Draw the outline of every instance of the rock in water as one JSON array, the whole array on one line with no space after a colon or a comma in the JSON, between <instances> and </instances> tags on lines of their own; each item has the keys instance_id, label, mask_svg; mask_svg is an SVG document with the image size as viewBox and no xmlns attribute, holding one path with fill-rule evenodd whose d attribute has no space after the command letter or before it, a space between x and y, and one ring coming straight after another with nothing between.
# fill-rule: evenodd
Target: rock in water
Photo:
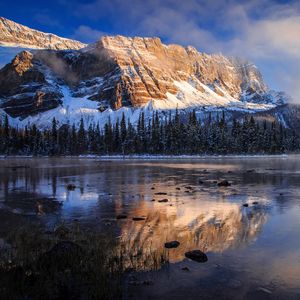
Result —
<instances>
[{"instance_id":1,"label":"rock in water","mask_svg":"<svg viewBox=\"0 0 300 300\"><path fill-rule=\"evenodd\" d=\"M163 203L170 201L167 199L160 199L162 200L158 200L158 202Z\"/></svg>"},{"instance_id":2,"label":"rock in water","mask_svg":"<svg viewBox=\"0 0 300 300\"><path fill-rule=\"evenodd\" d=\"M67 188L69 191L74 191L76 188L77 187L73 184L69 184L68 183Z\"/></svg>"},{"instance_id":3,"label":"rock in water","mask_svg":"<svg viewBox=\"0 0 300 300\"><path fill-rule=\"evenodd\" d=\"M128 216L124 214L120 214L116 216L116 219L126 219L127 217Z\"/></svg>"},{"instance_id":4,"label":"rock in water","mask_svg":"<svg viewBox=\"0 0 300 300\"><path fill-rule=\"evenodd\" d=\"M207 255L203 252L199 250L193 250L185 253L185 257L186 257L197 262L202 263L207 262L208 260L208 259Z\"/></svg>"},{"instance_id":5,"label":"rock in water","mask_svg":"<svg viewBox=\"0 0 300 300\"><path fill-rule=\"evenodd\" d=\"M180 244L180 242L176 241L169 241L171 242L166 242L165 244L165 248L169 249L173 248L177 248Z\"/></svg>"},{"instance_id":6,"label":"rock in water","mask_svg":"<svg viewBox=\"0 0 300 300\"><path fill-rule=\"evenodd\" d=\"M231 182L230 184L227 180L223 180L219 182L218 185L220 187L226 187L231 186Z\"/></svg>"},{"instance_id":7,"label":"rock in water","mask_svg":"<svg viewBox=\"0 0 300 300\"><path fill-rule=\"evenodd\" d=\"M135 221L142 221L146 219L143 217L133 217L132 220Z\"/></svg>"}]
</instances>

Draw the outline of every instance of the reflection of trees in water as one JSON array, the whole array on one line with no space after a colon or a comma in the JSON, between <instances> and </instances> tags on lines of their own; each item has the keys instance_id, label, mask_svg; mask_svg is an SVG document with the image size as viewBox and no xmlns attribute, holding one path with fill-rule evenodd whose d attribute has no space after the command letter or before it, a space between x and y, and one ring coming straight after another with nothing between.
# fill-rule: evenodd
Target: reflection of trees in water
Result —
<instances>
[{"instance_id":1,"label":"reflection of trees in water","mask_svg":"<svg viewBox=\"0 0 300 300\"><path fill-rule=\"evenodd\" d=\"M147 253L150 249L159 253L165 252L164 245L165 241L178 240L180 243L180 247L169 251L169 255L170 261L176 262L182 260L186 251L196 249L200 249L206 252L222 252L230 248L236 248L248 244L256 238L266 221L267 217L267 212L264 206L251 206L247 208L242 208L239 204L226 202L220 203L211 203L204 201L200 201L196 203L180 205L166 206L156 203L153 207L146 202L141 202L141 204L136 210L131 213L131 216L137 215L146 216L146 221L136 222L132 222L130 218L121 225L121 229L123 241L128 245L128 249L138 249L138 251Z\"/></svg>"}]
</instances>

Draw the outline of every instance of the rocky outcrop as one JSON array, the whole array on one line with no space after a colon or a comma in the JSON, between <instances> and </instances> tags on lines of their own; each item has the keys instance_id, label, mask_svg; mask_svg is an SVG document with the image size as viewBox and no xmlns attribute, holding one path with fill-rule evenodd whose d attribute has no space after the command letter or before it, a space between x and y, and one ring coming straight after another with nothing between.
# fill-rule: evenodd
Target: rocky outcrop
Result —
<instances>
[{"instance_id":1,"label":"rocky outcrop","mask_svg":"<svg viewBox=\"0 0 300 300\"><path fill-rule=\"evenodd\" d=\"M49 33L44 33L40 31L32 29L2 17L0 17L0 46L2 45L7 46L11 45L16 46L16 45L27 48L46 49L62 50L65 49L80 49L86 46L86 45L80 42L73 40L59 37L53 34Z\"/></svg>"},{"instance_id":2,"label":"rocky outcrop","mask_svg":"<svg viewBox=\"0 0 300 300\"><path fill-rule=\"evenodd\" d=\"M19 89L30 82L34 82L35 85L45 83L45 78L43 74L33 65L33 54L27 51L23 51L14 58L11 63L7 65L2 69L0 71L0 96L9 96L17 94L22 91Z\"/></svg>"},{"instance_id":3,"label":"rocky outcrop","mask_svg":"<svg viewBox=\"0 0 300 300\"><path fill-rule=\"evenodd\" d=\"M51 86L47 81L40 65L39 61L35 60L33 54L27 51L23 51L15 57L13 61L0 70L0 98L2 98L2 103L0 104L0 108L3 108L7 113L13 117L24 117L48 110L57 107L61 102L62 94L57 90L55 86Z\"/></svg>"}]
</instances>

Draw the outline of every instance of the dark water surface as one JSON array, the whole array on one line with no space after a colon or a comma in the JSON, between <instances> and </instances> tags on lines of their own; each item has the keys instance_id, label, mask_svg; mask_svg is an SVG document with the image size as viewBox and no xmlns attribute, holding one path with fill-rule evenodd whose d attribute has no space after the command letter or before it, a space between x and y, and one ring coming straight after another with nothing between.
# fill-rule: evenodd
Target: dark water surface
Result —
<instances>
[{"instance_id":1,"label":"dark water surface","mask_svg":"<svg viewBox=\"0 0 300 300\"><path fill-rule=\"evenodd\" d=\"M140 272L129 278L125 297L132 299L300 299L300 156L283 156L279 157L217 158L160 160L108 160L69 158L6 158L0 160L0 238L10 231L29 222L39 222L49 228L58 222L72 223L76 218L83 226L104 231L113 230L117 237L126 241L129 249L139 249L143 252L152 251L168 254L170 263L159 267L157 271ZM209 260L205 263L198 263L185 258L184 252L198 248L207 254ZM164 242L178 239L180 245L177 249L164 250ZM233 184L228 187L218 187L216 183L223 179L227 180ZM41 204L45 213L39 216L36 212L37 202ZM120 220L115 219L118 214L125 214L128 218ZM66 187L71 183L77 187L72 191ZM144 217L143 221L133 221L132 217ZM158 202L168 198L168 202ZM248 208L242 205L248 203Z\"/></svg>"}]
</instances>

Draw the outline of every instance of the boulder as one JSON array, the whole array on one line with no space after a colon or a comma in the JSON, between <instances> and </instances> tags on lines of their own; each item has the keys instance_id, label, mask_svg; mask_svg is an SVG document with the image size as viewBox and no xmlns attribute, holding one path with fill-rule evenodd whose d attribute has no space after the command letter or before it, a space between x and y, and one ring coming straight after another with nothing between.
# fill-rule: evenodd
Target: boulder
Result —
<instances>
[{"instance_id":1,"label":"boulder","mask_svg":"<svg viewBox=\"0 0 300 300\"><path fill-rule=\"evenodd\" d=\"M160 199L162 200L158 200L158 202L163 203L165 203L169 201L168 199Z\"/></svg>"},{"instance_id":2,"label":"boulder","mask_svg":"<svg viewBox=\"0 0 300 300\"><path fill-rule=\"evenodd\" d=\"M169 249L173 248L177 248L180 244L181 243L175 240L174 241L166 242L165 244L165 248Z\"/></svg>"},{"instance_id":3,"label":"boulder","mask_svg":"<svg viewBox=\"0 0 300 300\"><path fill-rule=\"evenodd\" d=\"M208 260L208 258L206 254L200 250L191 250L193 251L189 251L185 253L185 257L186 257L197 262L202 263L207 262Z\"/></svg>"},{"instance_id":4,"label":"boulder","mask_svg":"<svg viewBox=\"0 0 300 300\"><path fill-rule=\"evenodd\" d=\"M72 191L74 191L76 189L76 185L71 183L72 184L68 184L67 186L67 190Z\"/></svg>"},{"instance_id":5,"label":"boulder","mask_svg":"<svg viewBox=\"0 0 300 300\"><path fill-rule=\"evenodd\" d=\"M218 186L221 187L226 187L231 186L231 182L230 184L227 180L223 180L219 182L218 181Z\"/></svg>"},{"instance_id":6,"label":"boulder","mask_svg":"<svg viewBox=\"0 0 300 300\"><path fill-rule=\"evenodd\" d=\"M116 216L116 219L126 219L127 217L128 216L124 214L120 214Z\"/></svg>"},{"instance_id":7,"label":"boulder","mask_svg":"<svg viewBox=\"0 0 300 300\"><path fill-rule=\"evenodd\" d=\"M142 221L146 219L143 217L133 217L132 220L135 221Z\"/></svg>"}]
</instances>

